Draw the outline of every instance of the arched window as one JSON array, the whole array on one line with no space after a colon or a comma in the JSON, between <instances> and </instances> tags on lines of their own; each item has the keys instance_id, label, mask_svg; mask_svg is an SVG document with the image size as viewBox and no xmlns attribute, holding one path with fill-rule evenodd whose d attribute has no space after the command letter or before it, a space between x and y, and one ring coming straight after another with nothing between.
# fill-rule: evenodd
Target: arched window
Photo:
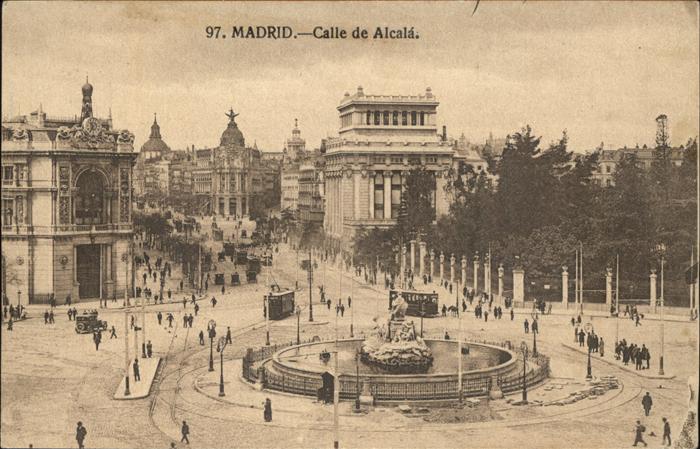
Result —
<instances>
[{"instance_id":1,"label":"arched window","mask_svg":"<svg viewBox=\"0 0 700 449\"><path fill-rule=\"evenodd\" d=\"M380 111L374 111L374 125L380 125L381 115Z\"/></svg>"},{"instance_id":2,"label":"arched window","mask_svg":"<svg viewBox=\"0 0 700 449\"><path fill-rule=\"evenodd\" d=\"M416 111L412 111L411 114L411 124L412 126L416 126L417 124L417 113Z\"/></svg>"},{"instance_id":3,"label":"arched window","mask_svg":"<svg viewBox=\"0 0 700 449\"><path fill-rule=\"evenodd\" d=\"M389 124L389 111L384 111L383 114L383 125L388 126Z\"/></svg>"},{"instance_id":4,"label":"arched window","mask_svg":"<svg viewBox=\"0 0 700 449\"><path fill-rule=\"evenodd\" d=\"M402 126L407 126L407 111L402 111Z\"/></svg>"},{"instance_id":5,"label":"arched window","mask_svg":"<svg viewBox=\"0 0 700 449\"><path fill-rule=\"evenodd\" d=\"M75 198L74 220L75 224L101 224L109 221L104 194L107 191L103 175L96 171L86 171L81 174L77 180L76 184L77 192Z\"/></svg>"},{"instance_id":6,"label":"arched window","mask_svg":"<svg viewBox=\"0 0 700 449\"><path fill-rule=\"evenodd\" d=\"M392 125L394 126L398 126L398 111L393 111L392 114Z\"/></svg>"}]
</instances>

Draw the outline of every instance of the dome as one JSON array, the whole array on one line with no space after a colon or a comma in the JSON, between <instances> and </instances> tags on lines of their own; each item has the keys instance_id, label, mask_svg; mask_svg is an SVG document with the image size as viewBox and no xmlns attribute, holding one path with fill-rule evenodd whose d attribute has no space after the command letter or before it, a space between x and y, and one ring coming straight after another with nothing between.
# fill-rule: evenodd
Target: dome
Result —
<instances>
[{"instance_id":1,"label":"dome","mask_svg":"<svg viewBox=\"0 0 700 449\"><path fill-rule=\"evenodd\" d=\"M83 96L87 96L88 97L92 95L93 90L93 86L89 83L87 77L86 79L86 83L82 86L82 90Z\"/></svg>"},{"instance_id":2,"label":"dome","mask_svg":"<svg viewBox=\"0 0 700 449\"><path fill-rule=\"evenodd\" d=\"M242 133L233 119L231 119L225 131L222 133L220 143L221 146L232 146L245 147L245 141Z\"/></svg>"},{"instance_id":3,"label":"dome","mask_svg":"<svg viewBox=\"0 0 700 449\"><path fill-rule=\"evenodd\" d=\"M143 144L141 148L141 152L157 152L162 153L171 151L166 143L162 139L151 138Z\"/></svg>"}]
</instances>

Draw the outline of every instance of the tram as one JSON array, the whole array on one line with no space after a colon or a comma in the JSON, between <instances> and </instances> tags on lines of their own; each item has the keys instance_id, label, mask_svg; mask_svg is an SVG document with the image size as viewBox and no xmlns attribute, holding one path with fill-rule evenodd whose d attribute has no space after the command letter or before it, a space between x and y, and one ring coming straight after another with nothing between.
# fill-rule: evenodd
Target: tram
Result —
<instances>
[{"instance_id":1,"label":"tram","mask_svg":"<svg viewBox=\"0 0 700 449\"><path fill-rule=\"evenodd\" d=\"M269 318L273 320L280 320L293 314L295 307L295 292L290 290L282 290L284 291L270 292L268 296Z\"/></svg>"},{"instance_id":2,"label":"tram","mask_svg":"<svg viewBox=\"0 0 700 449\"><path fill-rule=\"evenodd\" d=\"M412 316L420 317L423 313L425 317L433 317L439 315L438 302L438 294L404 290L402 291L394 290L390 290L389 295L389 309L391 309L394 301L400 294L408 305L406 314Z\"/></svg>"}]
</instances>

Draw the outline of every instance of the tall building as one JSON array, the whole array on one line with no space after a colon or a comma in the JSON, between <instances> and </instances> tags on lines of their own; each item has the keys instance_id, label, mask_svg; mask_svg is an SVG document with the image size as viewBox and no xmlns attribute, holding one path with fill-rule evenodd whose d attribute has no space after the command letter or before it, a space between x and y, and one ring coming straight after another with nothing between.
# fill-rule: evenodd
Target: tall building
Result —
<instances>
[{"instance_id":1,"label":"tall building","mask_svg":"<svg viewBox=\"0 0 700 449\"><path fill-rule=\"evenodd\" d=\"M70 294L74 302L90 299L123 297L125 289L131 290L129 246L133 232L132 223L132 169L137 155L133 148L134 136L129 131L112 129L112 120L94 117L92 100L93 86L87 82L82 87L82 107L80 118L52 117L46 115L41 108L31 114L3 120L1 153L2 165L2 289L14 303L32 304L47 303L52 293L60 303Z\"/></svg>"},{"instance_id":2,"label":"tall building","mask_svg":"<svg viewBox=\"0 0 700 449\"><path fill-rule=\"evenodd\" d=\"M200 213L217 215L227 217L240 217L249 215L251 203L256 195L264 193L266 185L271 184L266 179L268 170L262 162L261 153L257 146L252 147L246 147L244 137L235 120L238 115L231 109L228 114L229 122L221 137L219 146L215 148L195 150L194 166L191 171L191 179L194 194L201 197L201 208Z\"/></svg>"},{"instance_id":3,"label":"tall building","mask_svg":"<svg viewBox=\"0 0 700 449\"><path fill-rule=\"evenodd\" d=\"M294 122L294 127L292 131L292 136L288 138L285 142L284 150L283 152L285 161L296 161L302 156L305 151L305 140L301 136L301 132L298 127L298 121L296 118Z\"/></svg>"},{"instance_id":4,"label":"tall building","mask_svg":"<svg viewBox=\"0 0 700 449\"><path fill-rule=\"evenodd\" d=\"M429 87L422 95L365 95L361 86L354 95L346 93L338 108L340 122L339 137L328 141L325 157L325 203L324 228L326 233L347 243L360 227L388 227L396 224L406 177L413 167L422 166L433 174L435 181L433 193L433 203L437 216L448 212L448 202L444 191L454 152L444 136L437 133L437 108L439 104Z\"/></svg>"},{"instance_id":5,"label":"tall building","mask_svg":"<svg viewBox=\"0 0 700 449\"><path fill-rule=\"evenodd\" d=\"M637 162L641 168L647 169L651 169L654 159L654 148L649 148L645 145L640 148L638 144L633 148L624 147L615 150L609 149L605 150L603 143L595 150L598 154L598 163L596 168L591 175L591 179L600 186L612 186L614 183L614 175L618 164L623 157L628 154L632 154L636 156ZM676 166L681 166L683 162L686 148L694 143L689 141L685 148L682 146L669 148L669 157L672 164Z\"/></svg>"},{"instance_id":6,"label":"tall building","mask_svg":"<svg viewBox=\"0 0 700 449\"><path fill-rule=\"evenodd\" d=\"M298 199L298 218L301 223L323 224L324 208L323 193L324 195L324 183L323 170L324 162L321 153L317 150L309 157L302 162L299 168L299 177L298 182L299 186Z\"/></svg>"},{"instance_id":7,"label":"tall building","mask_svg":"<svg viewBox=\"0 0 700 449\"><path fill-rule=\"evenodd\" d=\"M284 152L284 157L281 169L281 210L285 210L290 211L296 214L298 210L299 192L300 161L308 156L305 147L305 141L301 135L296 118L292 132L292 136L285 141Z\"/></svg>"}]
</instances>

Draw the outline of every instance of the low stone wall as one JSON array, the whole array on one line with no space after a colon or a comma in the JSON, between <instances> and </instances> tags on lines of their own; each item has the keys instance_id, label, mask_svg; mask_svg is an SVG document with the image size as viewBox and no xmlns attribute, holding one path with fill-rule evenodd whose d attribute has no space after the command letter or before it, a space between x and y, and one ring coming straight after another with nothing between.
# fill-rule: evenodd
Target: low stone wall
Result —
<instances>
[{"instance_id":1,"label":"low stone wall","mask_svg":"<svg viewBox=\"0 0 700 449\"><path fill-rule=\"evenodd\" d=\"M359 391L369 391L377 402L453 400L459 399L458 380L456 374L380 375L360 374L359 384L356 376L341 374L339 381L341 399L354 399ZM279 363L279 355L286 346L293 350L294 344L265 347L258 350L249 349L243 360L242 369L243 378L251 382L261 382L265 388L303 395L316 397L322 385L320 374ZM521 355L511 351L508 343L465 342L469 345L491 346L510 355L510 360L493 367L465 372L462 377L462 397L480 397L487 396L494 383L505 393L522 390L523 380ZM528 359L528 368L525 378L526 385L530 387L539 384L549 376L549 358L541 355L535 358ZM435 340L442 344L447 343L441 340ZM343 341L362 341L353 339Z\"/></svg>"}]
</instances>

